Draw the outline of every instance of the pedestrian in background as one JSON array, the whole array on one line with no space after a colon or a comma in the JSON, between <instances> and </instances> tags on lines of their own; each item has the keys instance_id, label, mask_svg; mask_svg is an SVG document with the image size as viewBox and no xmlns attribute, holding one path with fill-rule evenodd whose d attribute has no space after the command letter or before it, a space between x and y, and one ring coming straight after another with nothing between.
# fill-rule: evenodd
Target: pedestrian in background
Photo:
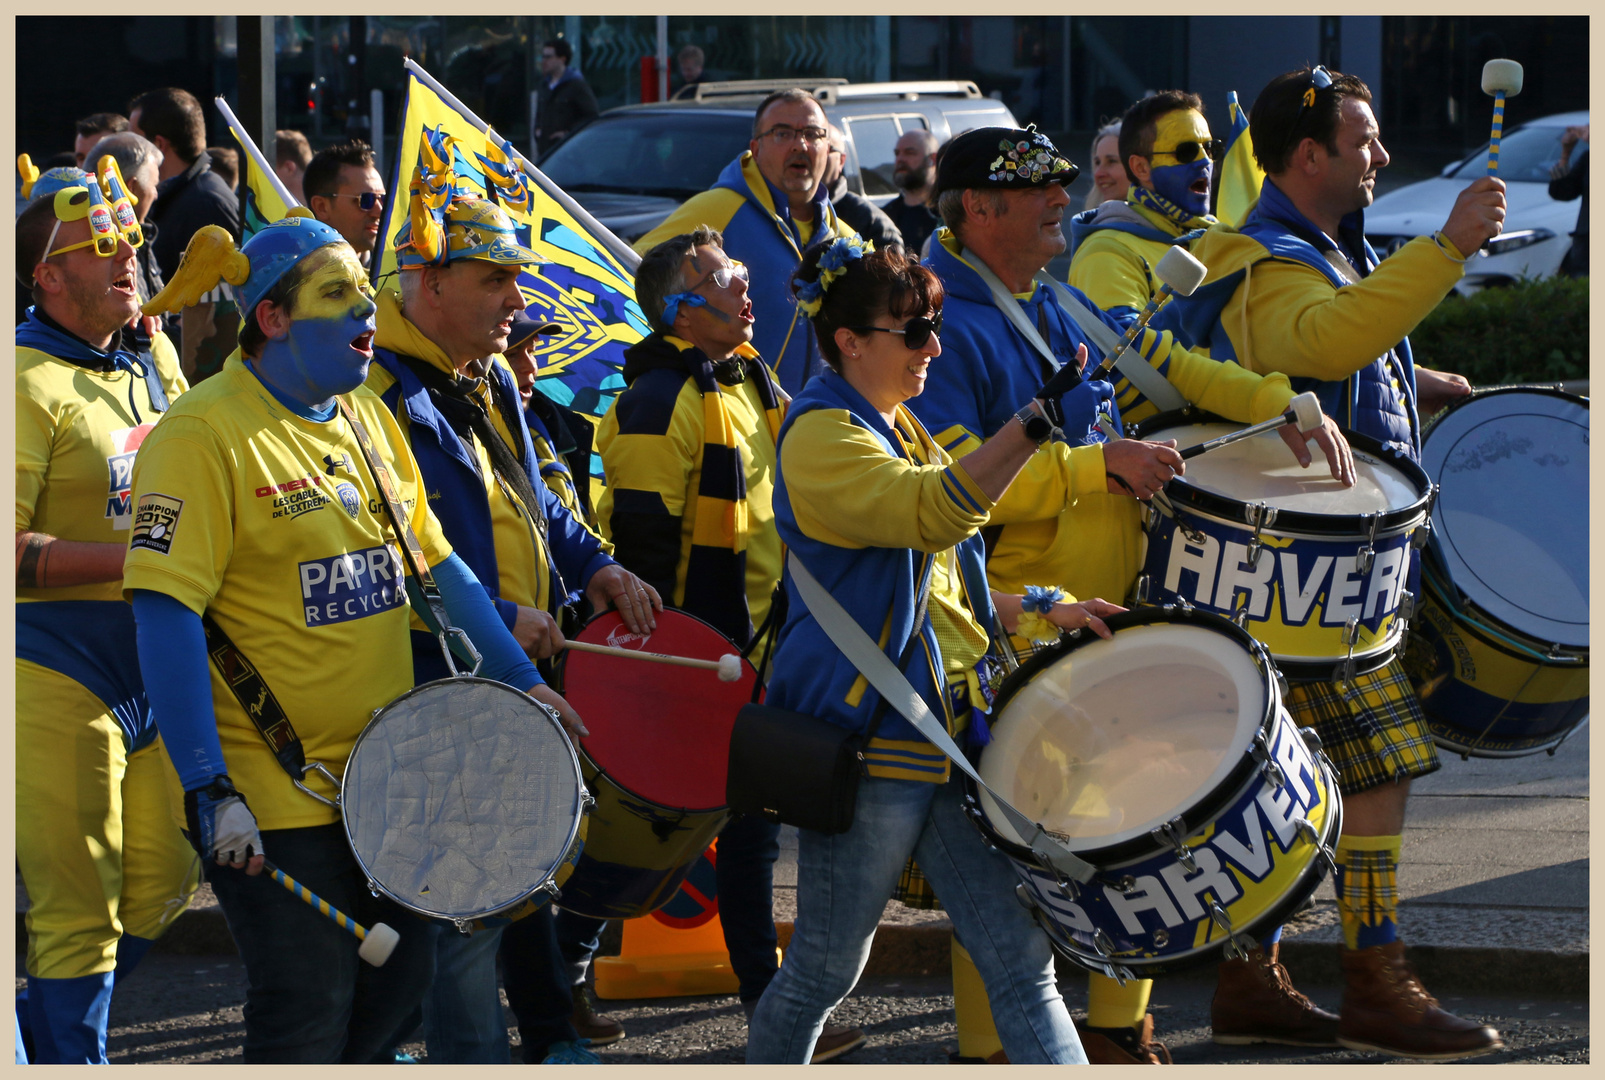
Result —
<instances>
[{"instance_id":1,"label":"pedestrian in background","mask_svg":"<svg viewBox=\"0 0 1605 1080\"><path fill-rule=\"evenodd\" d=\"M560 37L543 43L540 66L544 79L536 82L537 106L535 134L537 154L544 155L579 126L598 115L599 109L593 92L581 74L571 69L573 49L569 42Z\"/></svg>"}]
</instances>

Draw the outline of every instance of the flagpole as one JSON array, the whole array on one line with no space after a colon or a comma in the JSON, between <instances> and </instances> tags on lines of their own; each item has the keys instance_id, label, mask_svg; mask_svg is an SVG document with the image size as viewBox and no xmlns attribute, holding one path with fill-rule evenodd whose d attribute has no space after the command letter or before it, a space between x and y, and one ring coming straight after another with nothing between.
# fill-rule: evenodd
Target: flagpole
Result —
<instances>
[{"instance_id":1,"label":"flagpole","mask_svg":"<svg viewBox=\"0 0 1605 1080\"><path fill-rule=\"evenodd\" d=\"M246 152L255 163L287 207L293 207L302 205L288 191L276 173L276 169L269 165L262 153L221 95L214 99L216 105L225 118L232 131L240 141Z\"/></svg>"},{"instance_id":2,"label":"flagpole","mask_svg":"<svg viewBox=\"0 0 1605 1080\"><path fill-rule=\"evenodd\" d=\"M642 257L593 217L590 213L531 163L508 141L508 148L523 170L541 185L543 189L586 229L592 232L625 267L632 275L638 267ZM404 61L406 67L426 86L483 133L489 127L448 90L408 56Z\"/></svg>"}]
</instances>

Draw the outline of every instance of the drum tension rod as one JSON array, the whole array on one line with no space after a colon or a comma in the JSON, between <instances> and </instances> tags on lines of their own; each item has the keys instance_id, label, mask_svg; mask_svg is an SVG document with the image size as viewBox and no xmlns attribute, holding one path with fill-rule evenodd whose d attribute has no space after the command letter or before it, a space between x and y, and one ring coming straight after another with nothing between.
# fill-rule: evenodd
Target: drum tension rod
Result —
<instances>
[{"instance_id":1,"label":"drum tension rod","mask_svg":"<svg viewBox=\"0 0 1605 1080\"><path fill-rule=\"evenodd\" d=\"M1366 528L1365 522L1369 522L1365 543L1356 551L1356 570L1360 573L1369 573L1374 560L1374 545L1381 520L1381 512L1371 514L1361 515L1362 528Z\"/></svg>"},{"instance_id":2,"label":"drum tension rod","mask_svg":"<svg viewBox=\"0 0 1605 1080\"><path fill-rule=\"evenodd\" d=\"M1281 788L1285 782L1285 776L1279 765L1274 761L1264 731L1259 731L1255 736L1250 750L1251 755L1258 764L1265 779L1273 788Z\"/></svg>"},{"instance_id":3,"label":"drum tension rod","mask_svg":"<svg viewBox=\"0 0 1605 1080\"><path fill-rule=\"evenodd\" d=\"M1184 842L1185 832L1185 822L1178 816L1150 830L1156 842L1166 845L1173 849L1177 859L1188 873L1198 873L1198 866L1191 850Z\"/></svg>"},{"instance_id":4,"label":"drum tension rod","mask_svg":"<svg viewBox=\"0 0 1605 1080\"><path fill-rule=\"evenodd\" d=\"M1278 513L1277 509L1262 502L1249 504L1246 510L1246 517L1254 529L1247 551L1247 563L1250 569L1256 569L1258 560L1263 548L1261 537L1262 530L1274 523Z\"/></svg>"}]
</instances>

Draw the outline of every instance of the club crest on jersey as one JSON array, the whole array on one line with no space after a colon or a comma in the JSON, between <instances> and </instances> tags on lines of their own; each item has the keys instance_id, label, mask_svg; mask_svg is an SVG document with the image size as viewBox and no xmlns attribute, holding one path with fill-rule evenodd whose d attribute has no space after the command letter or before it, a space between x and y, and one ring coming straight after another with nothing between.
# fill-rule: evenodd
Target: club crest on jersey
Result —
<instances>
[{"instance_id":1,"label":"club crest on jersey","mask_svg":"<svg viewBox=\"0 0 1605 1080\"><path fill-rule=\"evenodd\" d=\"M399 552L388 544L298 563L298 574L306 627L317 627L359 619L391 610L406 603Z\"/></svg>"},{"instance_id":2,"label":"club crest on jersey","mask_svg":"<svg viewBox=\"0 0 1605 1080\"><path fill-rule=\"evenodd\" d=\"M352 484L342 482L336 486L336 495L341 505L353 520L357 519L362 506L363 501L358 491Z\"/></svg>"},{"instance_id":3,"label":"club crest on jersey","mask_svg":"<svg viewBox=\"0 0 1605 1080\"><path fill-rule=\"evenodd\" d=\"M169 555L172 542L181 513L183 500L156 493L148 493L141 496L133 516L130 549L148 549L164 556Z\"/></svg>"},{"instance_id":4,"label":"club crest on jersey","mask_svg":"<svg viewBox=\"0 0 1605 1080\"><path fill-rule=\"evenodd\" d=\"M109 485L105 516L112 521L112 528L118 531L129 530L131 523L131 474L137 450L152 428L153 424L143 424L132 428L116 429L109 434L114 453L107 458Z\"/></svg>"}]
</instances>

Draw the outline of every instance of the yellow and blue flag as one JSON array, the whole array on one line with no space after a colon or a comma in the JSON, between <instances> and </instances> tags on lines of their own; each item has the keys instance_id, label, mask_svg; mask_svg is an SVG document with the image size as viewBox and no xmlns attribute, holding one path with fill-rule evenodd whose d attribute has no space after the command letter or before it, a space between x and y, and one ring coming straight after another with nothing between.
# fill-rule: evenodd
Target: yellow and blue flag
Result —
<instances>
[{"instance_id":1,"label":"yellow and blue flag","mask_svg":"<svg viewBox=\"0 0 1605 1080\"><path fill-rule=\"evenodd\" d=\"M422 152L427 163L450 147L452 190L496 201L517 226L517 242L550 261L522 269L518 281L532 320L558 324L561 332L537 337L533 352L538 371L535 388L559 404L599 422L623 387L623 351L651 333L635 297L633 269L637 262L624 244L598 224L567 208L573 203L544 174L523 162L514 150L413 62L408 60L408 83L383 222L371 266L376 289L397 271L395 241L409 221L409 189ZM600 456L592 453L591 474L598 484L602 478Z\"/></svg>"},{"instance_id":2,"label":"yellow and blue flag","mask_svg":"<svg viewBox=\"0 0 1605 1080\"><path fill-rule=\"evenodd\" d=\"M1254 157L1248 118L1238 101L1237 95L1234 91L1227 94L1229 124L1226 138L1227 146L1221 167L1221 177L1217 201L1216 217L1222 222L1235 228L1240 227L1257 202L1265 176Z\"/></svg>"},{"instance_id":3,"label":"yellow and blue flag","mask_svg":"<svg viewBox=\"0 0 1605 1080\"><path fill-rule=\"evenodd\" d=\"M242 229L241 244L251 239L261 228L286 216L290 208L300 205L283 185L263 154L245 130L222 97L217 97L215 103L226 120L231 132L240 146L245 167L243 180L246 189Z\"/></svg>"}]
</instances>

